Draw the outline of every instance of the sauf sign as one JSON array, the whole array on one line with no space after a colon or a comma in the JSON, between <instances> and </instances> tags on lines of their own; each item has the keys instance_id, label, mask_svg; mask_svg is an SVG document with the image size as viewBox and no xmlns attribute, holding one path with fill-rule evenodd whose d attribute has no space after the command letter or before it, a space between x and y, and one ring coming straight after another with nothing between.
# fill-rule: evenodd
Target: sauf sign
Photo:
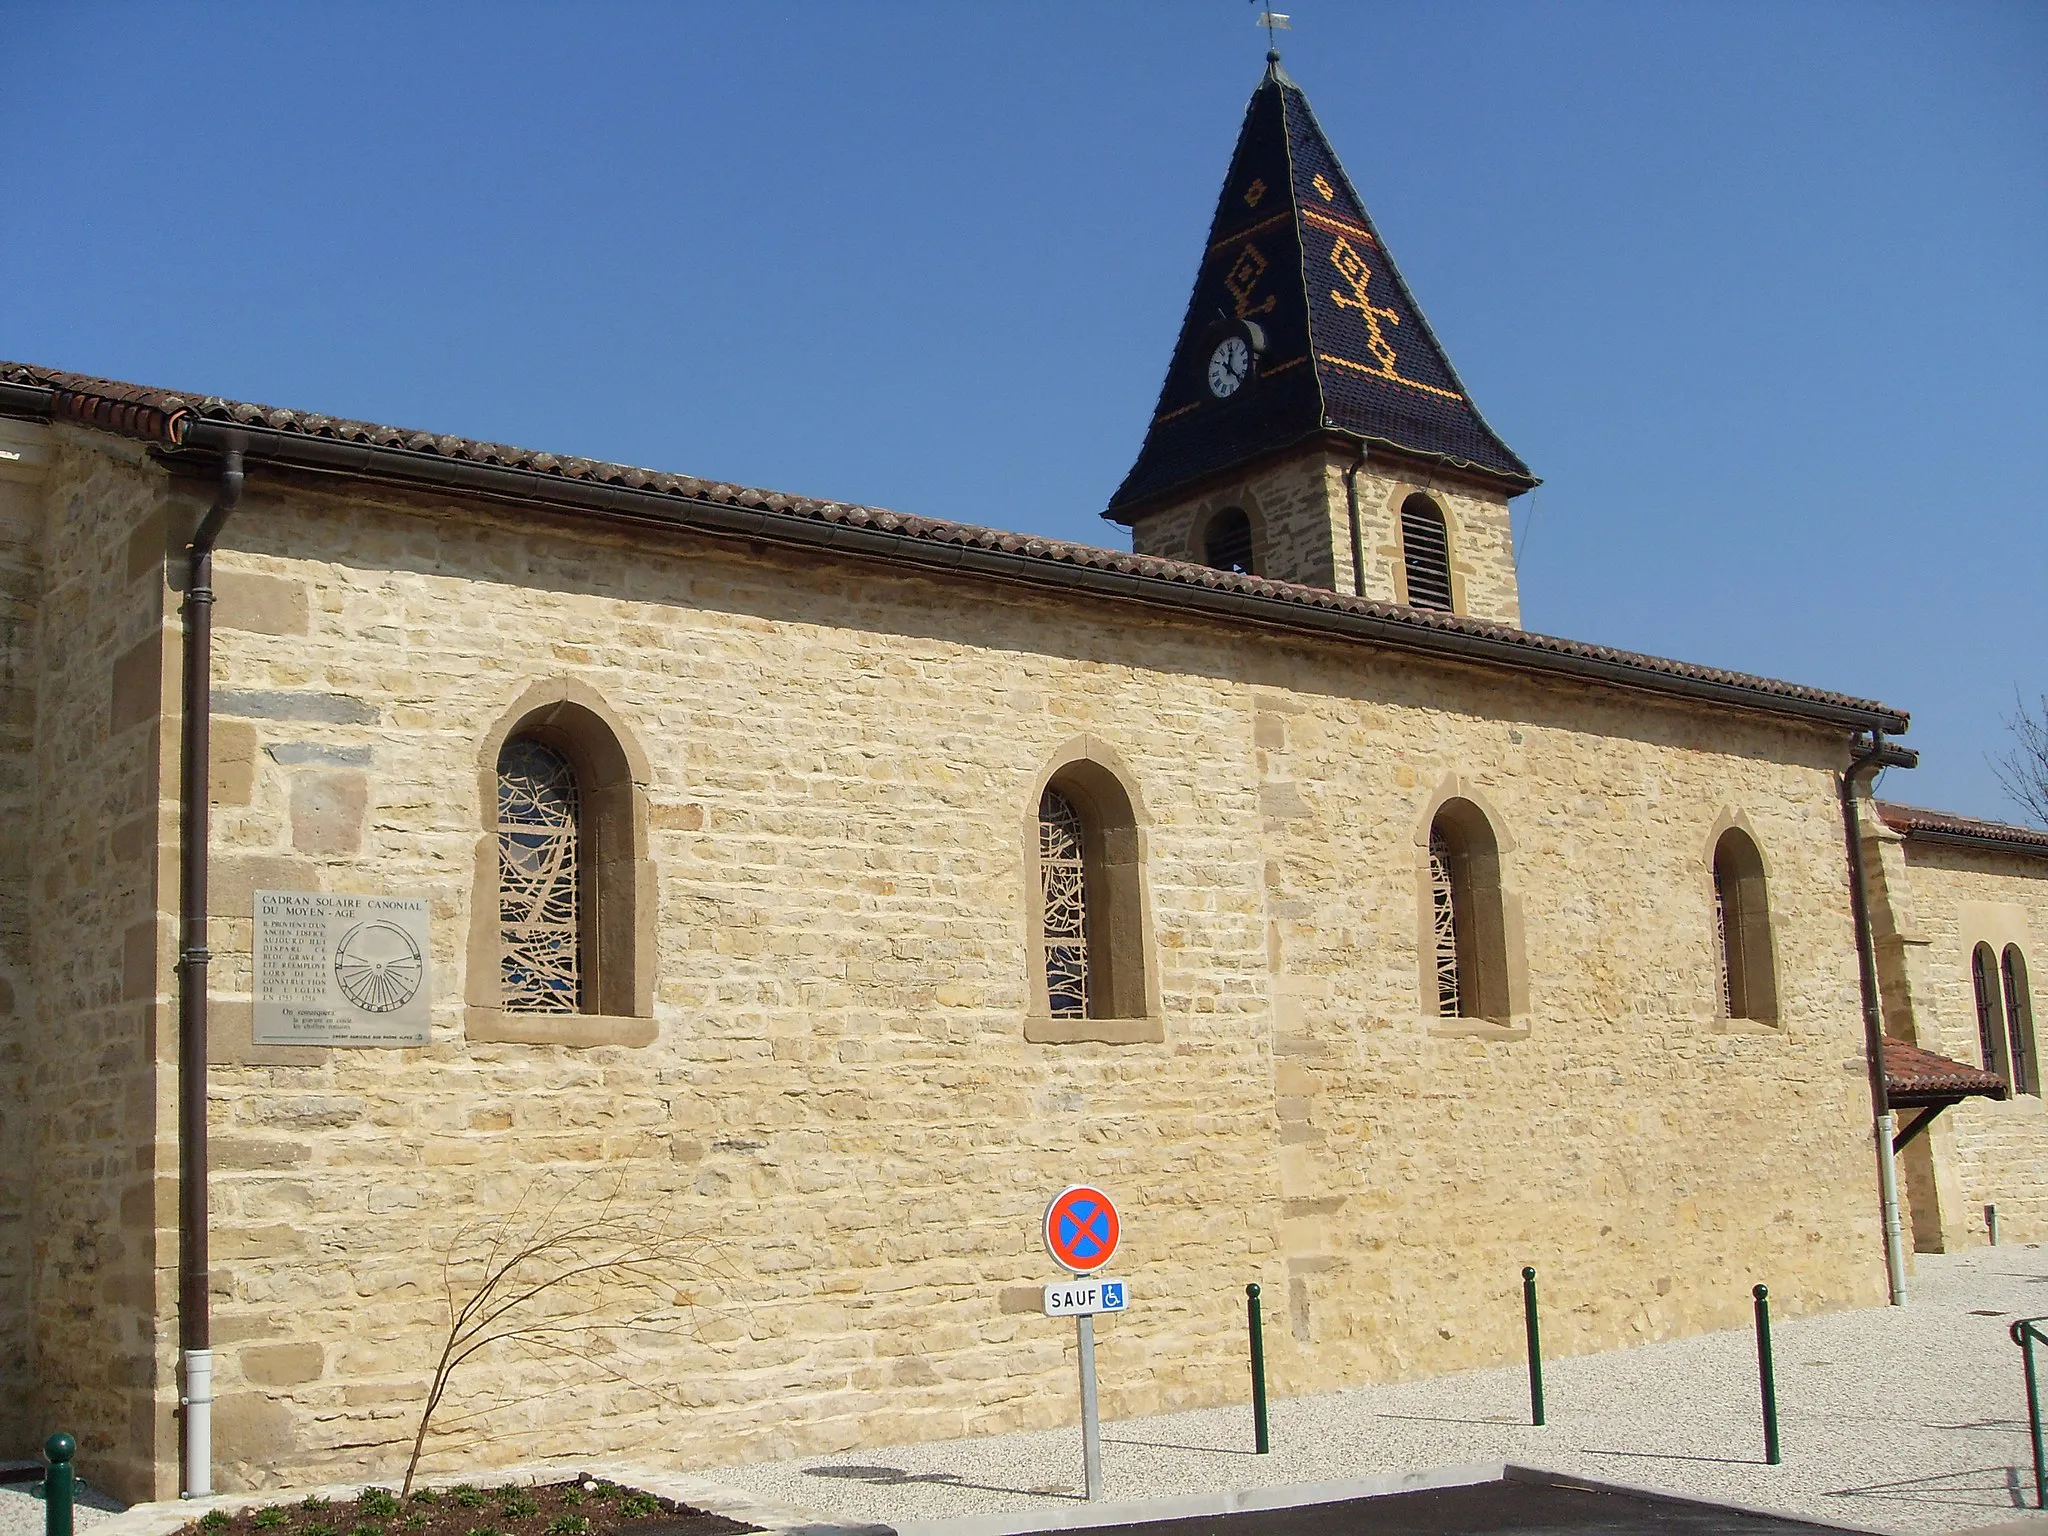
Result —
<instances>
[{"instance_id":1,"label":"sauf sign","mask_svg":"<svg viewBox=\"0 0 2048 1536\"><path fill-rule=\"evenodd\" d=\"M1045 1286L1044 1311L1047 1316L1075 1316L1124 1311L1128 1304L1126 1283L1120 1280L1057 1282Z\"/></svg>"},{"instance_id":2,"label":"sauf sign","mask_svg":"<svg viewBox=\"0 0 2048 1536\"><path fill-rule=\"evenodd\" d=\"M1062 1191L1048 1204L1043 1220L1043 1235L1048 1254L1065 1269L1083 1278L1046 1285L1043 1306L1047 1316L1072 1316L1076 1319L1084 1446L1084 1474L1087 1499L1101 1499L1102 1489L1094 1326L1096 1314L1122 1312L1128 1305L1128 1288L1123 1280L1093 1278L1113 1258L1121 1239L1121 1219L1111 1198L1091 1185L1073 1185Z\"/></svg>"}]
</instances>

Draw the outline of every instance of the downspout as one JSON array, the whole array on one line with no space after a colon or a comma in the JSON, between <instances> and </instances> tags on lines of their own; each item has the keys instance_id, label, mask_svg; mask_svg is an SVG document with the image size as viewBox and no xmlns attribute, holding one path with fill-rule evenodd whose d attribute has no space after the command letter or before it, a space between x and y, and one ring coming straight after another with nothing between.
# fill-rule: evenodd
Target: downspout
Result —
<instances>
[{"instance_id":1,"label":"downspout","mask_svg":"<svg viewBox=\"0 0 2048 1536\"><path fill-rule=\"evenodd\" d=\"M189 550L184 612L181 844L181 941L179 963L180 1334L184 1455L183 1497L194 1498L211 1494L212 1360L210 1346L208 1149L207 1132L208 1018L208 881L213 548L241 496L245 479L241 448L230 448L224 458L218 495L194 534Z\"/></svg>"},{"instance_id":2,"label":"downspout","mask_svg":"<svg viewBox=\"0 0 2048 1536\"><path fill-rule=\"evenodd\" d=\"M1889 1299L1894 1307L1906 1302L1905 1270L1895 1162L1895 1117L1890 1107L1882 1056L1883 1032L1873 938L1870 923L1855 781L1885 758L1886 748L1882 730L1872 730L1869 748L1854 759L1838 782L1849 868L1851 905L1856 942L1868 1072L1872 1106Z\"/></svg>"},{"instance_id":3,"label":"downspout","mask_svg":"<svg viewBox=\"0 0 2048 1536\"><path fill-rule=\"evenodd\" d=\"M1358 445L1356 459L1345 471L1351 560L1354 579L1353 596L1364 598L1364 568L1360 512L1355 478L1367 461L1368 447L1362 442Z\"/></svg>"}]
</instances>

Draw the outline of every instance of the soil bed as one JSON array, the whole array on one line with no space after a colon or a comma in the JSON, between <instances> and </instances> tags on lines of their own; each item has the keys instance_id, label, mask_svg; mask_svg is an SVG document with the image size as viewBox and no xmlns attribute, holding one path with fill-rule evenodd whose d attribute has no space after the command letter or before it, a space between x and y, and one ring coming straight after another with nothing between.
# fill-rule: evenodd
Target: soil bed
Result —
<instances>
[{"instance_id":1,"label":"soil bed","mask_svg":"<svg viewBox=\"0 0 2048 1536\"><path fill-rule=\"evenodd\" d=\"M178 1536L615 1536L732 1536L761 1529L673 1501L595 1478L577 1478L551 1484L417 1488L402 1500L391 1490L369 1487L352 1500L310 1499L247 1509L237 1513L215 1510L182 1529Z\"/></svg>"}]
</instances>

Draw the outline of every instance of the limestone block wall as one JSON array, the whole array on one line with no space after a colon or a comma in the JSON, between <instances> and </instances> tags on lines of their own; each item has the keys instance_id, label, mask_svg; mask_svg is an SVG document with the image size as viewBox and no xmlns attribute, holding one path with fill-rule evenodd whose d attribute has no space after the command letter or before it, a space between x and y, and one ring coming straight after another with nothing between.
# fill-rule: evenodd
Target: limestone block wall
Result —
<instances>
[{"instance_id":1,"label":"limestone block wall","mask_svg":"<svg viewBox=\"0 0 2048 1536\"><path fill-rule=\"evenodd\" d=\"M2048 1000L2041 977L2048 974L2048 860L1900 837L1866 812L1867 848L1874 851L1880 956L1888 1032L1956 1060L1983 1066L1970 962L1973 948L1982 939L2001 952L2007 943L2019 943L2029 964L2037 1049L2041 1038L2040 1009ZM2048 1238L2048 1110L2039 1094L2017 1093L2005 1102L1971 1099L1948 1110L1907 1150L1904 1160L1916 1246L1944 1252L1988 1242L1985 1205L1998 1205L2001 1242L2037 1242Z\"/></svg>"},{"instance_id":2,"label":"limestone block wall","mask_svg":"<svg viewBox=\"0 0 2048 1536\"><path fill-rule=\"evenodd\" d=\"M33 730L36 697L35 626L43 530L42 483L51 453L46 430L0 421L0 1449L8 1456L34 1439L29 1413L29 1279L31 1248L29 1152L29 1047L35 995L31 983L31 881L36 805Z\"/></svg>"},{"instance_id":3,"label":"limestone block wall","mask_svg":"<svg viewBox=\"0 0 2048 1536\"><path fill-rule=\"evenodd\" d=\"M507 1461L591 1444L697 1465L1062 1422L1073 1416L1071 1330L1035 1314L1043 1201L1083 1176L1122 1195L1135 1311L1103 1326L1104 1411L1112 1417L1240 1397L1243 1283L1257 1278L1278 1303L1271 1366L1283 1393L1519 1359L1518 1267L1544 1269L1551 1347L1569 1352L1741 1322L1759 1278L1794 1312L1881 1299L1879 1247L1866 1173L1860 1034L1832 781L1841 743L1782 724L1155 615L678 535L658 543L400 495L317 497L256 476L221 557L214 899L217 1447L229 1485L393 1475L443 1323L442 1261L533 1189L612 1190L704 1246L668 1320L688 1332L614 1372L504 1357L462 1384L457 1411L490 1410L480 1456ZM469 1040L462 1021L483 741L513 701L543 679L570 679L600 696L642 753L658 907L654 1043L582 1047ZM1159 959L1159 1043L1027 1044L1031 788L1075 749L1118 764L1137 808ZM256 1050L249 1039L251 892L265 887L428 894L433 904L433 1040L409 1050ZM1521 920L1527 1011L1498 1025L1436 1021L1423 1004L1417 835L1450 791L1488 809ZM1783 1027L1716 1020L1708 843L1731 812L1756 829L1771 883Z\"/></svg>"},{"instance_id":4,"label":"limestone block wall","mask_svg":"<svg viewBox=\"0 0 2048 1536\"><path fill-rule=\"evenodd\" d=\"M156 1057L164 1042L159 1011L170 934L156 881L166 762L159 747L169 688L162 648L165 479L137 448L53 429L56 451L46 494L34 636L34 831L29 851L32 1020L26 1031L28 1218L31 1229L27 1441L60 1425L75 1433L94 1480L129 1497L160 1487L156 1365L163 1296L156 1282L156 1233L170 1208L176 1159L165 1164L157 1133L172 1108ZM8 1454L27 1454L34 1446L17 1439Z\"/></svg>"},{"instance_id":5,"label":"limestone block wall","mask_svg":"<svg viewBox=\"0 0 2048 1536\"><path fill-rule=\"evenodd\" d=\"M1351 456L1317 449L1263 467L1184 502L1146 515L1131 531L1135 552L1202 563L1207 522L1223 508L1241 508L1252 523L1258 573L1276 579L1352 593L1356 587L1350 530ZM1444 514L1450 549L1453 605L1457 613L1520 627L1519 593L1509 507L1505 496L1380 455L1355 474L1365 596L1382 601L1408 603L1400 508L1412 494L1427 494Z\"/></svg>"}]
</instances>

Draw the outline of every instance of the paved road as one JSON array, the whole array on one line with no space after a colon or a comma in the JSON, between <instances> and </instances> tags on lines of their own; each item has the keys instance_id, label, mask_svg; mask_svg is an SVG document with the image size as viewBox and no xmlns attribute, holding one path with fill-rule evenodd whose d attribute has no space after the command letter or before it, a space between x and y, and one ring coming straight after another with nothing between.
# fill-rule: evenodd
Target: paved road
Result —
<instances>
[{"instance_id":1,"label":"paved road","mask_svg":"<svg viewBox=\"0 0 2048 1536\"><path fill-rule=\"evenodd\" d=\"M1752 1334L1741 1330L1550 1363L1546 1371L1547 1428L1526 1425L1526 1378L1520 1366L1275 1403L1272 1456L1252 1456L1248 1410L1214 1409L1105 1425L1105 1495L1116 1503L1231 1488L1334 1481L1444 1465L1510 1461L1846 1524L1903 1532L1957 1531L2019 1518L2031 1502L2031 1472L2019 1358L2005 1331L2012 1316L2048 1314L2048 1248L2035 1246L1918 1257L1911 1305L1778 1322L1774 1328L1786 1462L1776 1469L1762 1463ZM1077 1429L900 1447L718 1471L714 1477L735 1489L840 1521L917 1522L1034 1509L1071 1518L1080 1486Z\"/></svg>"}]
</instances>

